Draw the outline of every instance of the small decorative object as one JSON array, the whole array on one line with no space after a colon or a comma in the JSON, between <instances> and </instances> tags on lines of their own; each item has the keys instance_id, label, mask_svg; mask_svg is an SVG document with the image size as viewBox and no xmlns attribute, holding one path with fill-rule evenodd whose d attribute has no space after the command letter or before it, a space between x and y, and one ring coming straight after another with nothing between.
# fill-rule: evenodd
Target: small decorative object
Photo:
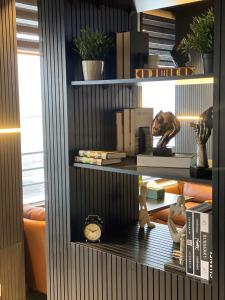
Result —
<instances>
[{"instance_id":1,"label":"small decorative object","mask_svg":"<svg viewBox=\"0 0 225 300\"><path fill-rule=\"evenodd\" d=\"M109 51L112 46L112 40L107 34L100 32L93 32L90 28L86 28L81 30L81 37L76 38L74 41L76 47L75 51L79 53L82 59L82 64L84 76L84 80L101 80L103 72L104 66L104 62L105 58Z\"/></svg>"},{"instance_id":2,"label":"small decorative object","mask_svg":"<svg viewBox=\"0 0 225 300\"><path fill-rule=\"evenodd\" d=\"M181 195L178 199L176 204L170 206L168 218L168 226L173 242L178 243L180 243L180 238L181 240L182 235L186 233L186 223L182 229L178 230L173 221L173 217L183 215L185 218L186 220L186 213L185 198L182 196Z\"/></svg>"},{"instance_id":3,"label":"small decorative object","mask_svg":"<svg viewBox=\"0 0 225 300\"><path fill-rule=\"evenodd\" d=\"M204 73L213 73L213 57L214 35L214 23L215 19L214 12L213 8L210 8L207 12L197 17L194 17L191 25L190 26L191 31L181 42L179 48L184 55L189 55L191 50L194 50L201 54L203 59L204 65Z\"/></svg>"},{"instance_id":4,"label":"small decorative object","mask_svg":"<svg viewBox=\"0 0 225 300\"><path fill-rule=\"evenodd\" d=\"M196 138L197 145L197 154L195 163L191 168L191 176L199 178L209 178L209 180L212 176L212 169L210 168L209 167L207 154L206 145L211 135L211 134L213 127L213 107L211 107L208 109L200 115L199 121L194 123L192 121L191 126L194 130Z\"/></svg>"},{"instance_id":5,"label":"small decorative object","mask_svg":"<svg viewBox=\"0 0 225 300\"><path fill-rule=\"evenodd\" d=\"M165 189L164 189L159 186L153 181L154 182L151 182L148 186L147 197L148 199L159 200L164 199L165 193Z\"/></svg>"},{"instance_id":6,"label":"small decorative object","mask_svg":"<svg viewBox=\"0 0 225 300\"><path fill-rule=\"evenodd\" d=\"M84 234L86 241L93 242L100 242L100 239L102 235L102 228L103 222L99 216L95 215L89 215L86 219L85 221Z\"/></svg>"},{"instance_id":7,"label":"small decorative object","mask_svg":"<svg viewBox=\"0 0 225 300\"><path fill-rule=\"evenodd\" d=\"M164 112L160 111L156 116L153 122L151 128L153 137L154 136L161 136L161 138L158 143L156 148L153 149L153 155L158 156L173 156L174 154L173 149L169 148L167 148L167 144L168 144L170 140L178 134L180 130L180 123L179 121L173 113L169 112Z\"/></svg>"},{"instance_id":8,"label":"small decorative object","mask_svg":"<svg viewBox=\"0 0 225 300\"><path fill-rule=\"evenodd\" d=\"M147 224L149 228L153 228L156 226L152 223L151 223L149 214L148 214L146 202L147 194L148 189L146 184L143 183L142 182L140 190L141 189L139 197L140 212L139 213L139 224L141 228L144 228L146 224Z\"/></svg>"}]
</instances>

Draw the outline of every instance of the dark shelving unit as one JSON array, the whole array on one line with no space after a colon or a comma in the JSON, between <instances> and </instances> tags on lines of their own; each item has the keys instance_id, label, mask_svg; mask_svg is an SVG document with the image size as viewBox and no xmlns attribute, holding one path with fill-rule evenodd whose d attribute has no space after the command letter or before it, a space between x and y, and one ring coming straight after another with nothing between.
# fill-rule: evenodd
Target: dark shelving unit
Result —
<instances>
[{"instance_id":1,"label":"dark shelving unit","mask_svg":"<svg viewBox=\"0 0 225 300\"><path fill-rule=\"evenodd\" d=\"M137 79L133 78L129 79L121 79L103 80L83 81L72 81L71 84L73 86L104 86L116 84L133 85L137 84L136 85L149 82L164 81L172 81L187 80L204 79L213 78L214 74L195 74L197 75L174 77L157 77L149 78Z\"/></svg>"},{"instance_id":2,"label":"dark shelving unit","mask_svg":"<svg viewBox=\"0 0 225 300\"><path fill-rule=\"evenodd\" d=\"M111 253L120 257L132 260L138 263L149 267L156 268L160 270L164 270L164 265L171 260L172 250L179 250L179 246L173 243L169 232L168 227L160 224L156 224L155 223L156 227L152 229L146 228L141 230L138 224L137 222L118 232L114 232L109 238L103 236L101 243L79 243L87 247L90 247L94 249L98 249L107 253Z\"/></svg>"},{"instance_id":3,"label":"dark shelving unit","mask_svg":"<svg viewBox=\"0 0 225 300\"><path fill-rule=\"evenodd\" d=\"M212 180L203 179L199 178L194 178L190 176L190 170L182 168L167 168L145 167L138 167L136 164L136 159L131 159L127 158L121 163L113 165L103 166L94 165L78 163L74 163L73 167L94 170L108 172L126 174L128 175L145 176L161 178L186 181L205 184L210 185Z\"/></svg>"}]
</instances>

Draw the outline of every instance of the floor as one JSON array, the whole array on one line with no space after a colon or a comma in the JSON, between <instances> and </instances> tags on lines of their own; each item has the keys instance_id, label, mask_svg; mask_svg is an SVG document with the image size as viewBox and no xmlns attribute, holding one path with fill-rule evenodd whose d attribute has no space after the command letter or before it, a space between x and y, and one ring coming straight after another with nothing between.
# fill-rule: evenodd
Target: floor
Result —
<instances>
[{"instance_id":1,"label":"floor","mask_svg":"<svg viewBox=\"0 0 225 300\"><path fill-rule=\"evenodd\" d=\"M47 300L47 296L40 294L36 292L29 292L28 297L27 295L27 300Z\"/></svg>"}]
</instances>

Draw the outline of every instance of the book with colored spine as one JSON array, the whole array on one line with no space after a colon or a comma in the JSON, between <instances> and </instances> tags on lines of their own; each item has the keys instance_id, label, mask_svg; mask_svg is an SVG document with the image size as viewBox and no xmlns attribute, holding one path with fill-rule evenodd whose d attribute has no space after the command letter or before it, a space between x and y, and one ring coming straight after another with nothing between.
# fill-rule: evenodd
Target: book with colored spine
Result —
<instances>
[{"instance_id":1,"label":"book with colored spine","mask_svg":"<svg viewBox=\"0 0 225 300\"><path fill-rule=\"evenodd\" d=\"M136 79L150 78L157 77L176 77L193 75L195 71L195 68L193 67L181 67L179 68L165 68L147 69L136 69L135 71Z\"/></svg>"},{"instance_id":2,"label":"book with colored spine","mask_svg":"<svg viewBox=\"0 0 225 300\"><path fill-rule=\"evenodd\" d=\"M79 163L95 165L103 166L104 165L108 165L117 164L121 162L121 159L99 159L87 157L76 156L75 159L75 163Z\"/></svg>"},{"instance_id":3,"label":"book with colored spine","mask_svg":"<svg viewBox=\"0 0 225 300\"><path fill-rule=\"evenodd\" d=\"M113 159L119 159L126 158L126 153L122 152L112 151L101 151L83 150L79 150L79 157L83 157L90 158L106 160Z\"/></svg>"}]
</instances>

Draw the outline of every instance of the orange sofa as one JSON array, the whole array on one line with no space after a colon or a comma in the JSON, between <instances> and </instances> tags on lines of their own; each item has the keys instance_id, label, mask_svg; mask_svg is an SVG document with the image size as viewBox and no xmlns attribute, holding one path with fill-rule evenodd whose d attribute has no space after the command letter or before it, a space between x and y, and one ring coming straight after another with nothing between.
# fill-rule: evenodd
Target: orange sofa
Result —
<instances>
[{"instance_id":1,"label":"orange sofa","mask_svg":"<svg viewBox=\"0 0 225 300\"><path fill-rule=\"evenodd\" d=\"M26 278L27 286L31 289L42 293L47 295L46 270L46 233L45 212L45 208L41 207L24 206L23 214L24 220L25 247L26 267Z\"/></svg>"},{"instance_id":2,"label":"orange sofa","mask_svg":"<svg viewBox=\"0 0 225 300\"><path fill-rule=\"evenodd\" d=\"M212 187L208 185L199 184L187 182L176 182L178 183L170 187L166 188L166 192L176 194L192 197L194 198L193 201L189 202L186 203L186 207L189 208L193 207L200 204L201 203L207 201L212 201ZM168 215L169 209L165 209L158 212L152 214L151 217L153 221L163 224L166 224L168 220ZM185 224L185 220L183 216L179 216L174 218L174 221L176 225L182 226Z\"/></svg>"}]
</instances>

